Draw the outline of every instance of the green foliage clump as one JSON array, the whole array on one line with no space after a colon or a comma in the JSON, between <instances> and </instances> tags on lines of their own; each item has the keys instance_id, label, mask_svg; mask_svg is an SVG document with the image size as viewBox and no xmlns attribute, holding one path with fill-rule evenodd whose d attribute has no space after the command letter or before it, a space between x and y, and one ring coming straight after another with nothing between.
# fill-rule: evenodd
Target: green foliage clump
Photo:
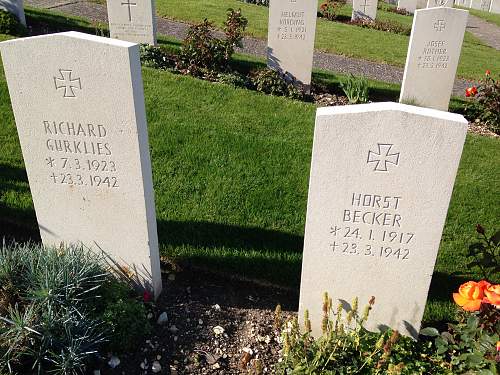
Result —
<instances>
[{"instance_id":1,"label":"green foliage clump","mask_svg":"<svg viewBox=\"0 0 500 375\"><path fill-rule=\"evenodd\" d=\"M130 288L126 285L112 281L108 281L103 288L102 299L106 302L99 313L111 337L107 346L110 351L117 352L125 352L133 350L141 343L143 338L151 332L151 325L147 318L147 313L146 306L135 298Z\"/></svg>"},{"instance_id":2,"label":"green foliage clump","mask_svg":"<svg viewBox=\"0 0 500 375\"><path fill-rule=\"evenodd\" d=\"M470 120L479 122L496 134L500 134L500 79L494 79L489 71L487 71L484 79L480 81L478 87L472 87L473 91L466 92L466 96L473 96L473 101L469 103L466 108L466 115Z\"/></svg>"},{"instance_id":3,"label":"green foliage clump","mask_svg":"<svg viewBox=\"0 0 500 375\"><path fill-rule=\"evenodd\" d=\"M397 34L406 35L411 35L411 27L400 23L395 21L387 20L386 21L378 20L369 21L364 19L358 19L356 20L350 21L350 24L356 25L365 28L369 28L381 31L384 31Z\"/></svg>"},{"instance_id":4,"label":"green foliage clump","mask_svg":"<svg viewBox=\"0 0 500 375\"><path fill-rule=\"evenodd\" d=\"M175 65L173 58L170 55L164 48L160 47L153 46L146 44L141 44L140 49L140 55L141 63L145 66L157 69L165 70L173 68Z\"/></svg>"},{"instance_id":5,"label":"green foliage clump","mask_svg":"<svg viewBox=\"0 0 500 375\"><path fill-rule=\"evenodd\" d=\"M269 7L269 0L239 0L241 1L249 4L253 4L262 6Z\"/></svg>"},{"instance_id":6,"label":"green foliage clump","mask_svg":"<svg viewBox=\"0 0 500 375\"><path fill-rule=\"evenodd\" d=\"M311 334L311 324L307 310L304 317L304 326L301 330L296 318L282 322L281 318L275 318L275 324L281 328L282 358L277 367L277 374L325 375L348 374L389 374L393 375L428 374L440 374L444 375L477 373L488 375L496 374L495 344L499 334L492 333L498 329L500 324L486 328L483 324L486 320L472 314L466 322L450 326L450 330L441 334L434 328L422 329L422 334L433 336L435 340L425 339L417 341L402 336L396 331L389 330L383 333L368 332L364 327L374 303L374 296L369 302L360 315L357 297L346 310L341 303L334 311L331 298L325 292L323 304L322 336L316 339Z\"/></svg>"},{"instance_id":7,"label":"green foliage clump","mask_svg":"<svg viewBox=\"0 0 500 375\"><path fill-rule=\"evenodd\" d=\"M215 37L212 23L205 19L202 23L191 26L185 39L182 44L177 63L178 69L194 76L202 76L209 72L222 72L226 70L229 61L233 54L236 47L242 47L243 34L248 22L246 18L242 16L241 10L236 11L229 9L227 13L227 18L224 24L225 39L220 39Z\"/></svg>"},{"instance_id":8,"label":"green foliage clump","mask_svg":"<svg viewBox=\"0 0 500 375\"><path fill-rule=\"evenodd\" d=\"M346 79L340 82L340 86L344 92L348 99L350 103L354 104L363 103L367 103L369 98L368 97L368 93L369 89L368 82L365 77L357 77L351 74L346 78Z\"/></svg>"},{"instance_id":9,"label":"green foliage clump","mask_svg":"<svg viewBox=\"0 0 500 375\"><path fill-rule=\"evenodd\" d=\"M320 7L319 14L323 17L328 19L329 20L334 20L338 17L338 13L341 8L346 5L347 1L345 0L327 0L321 4Z\"/></svg>"},{"instance_id":10,"label":"green foliage clump","mask_svg":"<svg viewBox=\"0 0 500 375\"><path fill-rule=\"evenodd\" d=\"M89 363L96 359L99 351L107 341L115 342L119 335L121 340L127 341L131 336L125 337L123 325L129 323L131 319L137 319L137 324L144 322L135 305L135 299L128 297L118 302L111 290L127 288L111 274L103 256L98 256L80 247L47 248L39 245L27 244L4 244L0 250L0 371L24 373L30 372L62 374L80 374L85 372ZM131 304L132 308L121 308L132 316L124 317L124 313L113 314L118 303ZM121 330L112 330L117 325ZM135 331L131 330L130 334L134 335Z\"/></svg>"},{"instance_id":11,"label":"green foliage clump","mask_svg":"<svg viewBox=\"0 0 500 375\"><path fill-rule=\"evenodd\" d=\"M17 36L22 36L26 34L26 28L20 22L15 15L11 14L11 13L4 10L0 9L0 34L5 34Z\"/></svg>"},{"instance_id":12,"label":"green foliage clump","mask_svg":"<svg viewBox=\"0 0 500 375\"><path fill-rule=\"evenodd\" d=\"M217 82L228 85L234 87L247 88L250 84L248 78L242 74L241 74L237 72L233 72L229 73L218 73L217 78Z\"/></svg>"},{"instance_id":13,"label":"green foliage clump","mask_svg":"<svg viewBox=\"0 0 500 375\"><path fill-rule=\"evenodd\" d=\"M302 91L289 82L278 72L272 69L264 68L255 73L252 78L252 83L257 91L271 95L288 97L294 99L302 99L304 95Z\"/></svg>"}]
</instances>

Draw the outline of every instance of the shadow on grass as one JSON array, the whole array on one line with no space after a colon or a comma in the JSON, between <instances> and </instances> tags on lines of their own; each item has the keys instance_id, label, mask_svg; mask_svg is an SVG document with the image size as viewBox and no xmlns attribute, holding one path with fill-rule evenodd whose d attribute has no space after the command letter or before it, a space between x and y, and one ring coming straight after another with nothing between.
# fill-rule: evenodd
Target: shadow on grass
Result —
<instances>
[{"instance_id":1,"label":"shadow on grass","mask_svg":"<svg viewBox=\"0 0 500 375\"><path fill-rule=\"evenodd\" d=\"M216 223L185 221L187 222L175 221L166 221L158 220L158 229L159 241L161 245L170 246L181 246L185 245L208 248L217 248L221 247L230 248L247 249L270 252L298 253L302 252L303 244L303 236L295 235L272 230L268 230L259 228L250 228Z\"/></svg>"},{"instance_id":2,"label":"shadow on grass","mask_svg":"<svg viewBox=\"0 0 500 375\"><path fill-rule=\"evenodd\" d=\"M454 291L458 291L459 286L464 283L471 279L460 275L448 274L441 272L434 272L432 278L429 293L429 300L436 301L452 301L452 294Z\"/></svg>"}]
</instances>

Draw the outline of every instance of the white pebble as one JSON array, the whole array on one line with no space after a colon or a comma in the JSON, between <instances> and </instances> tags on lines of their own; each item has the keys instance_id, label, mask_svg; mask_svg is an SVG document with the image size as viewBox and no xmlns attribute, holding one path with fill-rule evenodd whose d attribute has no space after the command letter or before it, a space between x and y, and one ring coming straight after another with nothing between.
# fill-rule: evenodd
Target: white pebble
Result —
<instances>
[{"instance_id":1,"label":"white pebble","mask_svg":"<svg viewBox=\"0 0 500 375\"><path fill-rule=\"evenodd\" d=\"M162 312L159 316L157 320L157 324L159 325L163 325L167 323L168 321L168 316L167 312Z\"/></svg>"},{"instance_id":2,"label":"white pebble","mask_svg":"<svg viewBox=\"0 0 500 375\"><path fill-rule=\"evenodd\" d=\"M224 333L224 328L220 326L216 326L213 328L213 332L214 332L216 336L218 336Z\"/></svg>"},{"instance_id":3,"label":"white pebble","mask_svg":"<svg viewBox=\"0 0 500 375\"><path fill-rule=\"evenodd\" d=\"M161 365L158 361L154 361L152 365L152 368L151 369L153 373L157 373L161 371L162 369Z\"/></svg>"},{"instance_id":4,"label":"white pebble","mask_svg":"<svg viewBox=\"0 0 500 375\"><path fill-rule=\"evenodd\" d=\"M112 356L108 362L108 365L112 368L114 369L115 368L120 364L120 359L118 357L114 356Z\"/></svg>"}]
</instances>

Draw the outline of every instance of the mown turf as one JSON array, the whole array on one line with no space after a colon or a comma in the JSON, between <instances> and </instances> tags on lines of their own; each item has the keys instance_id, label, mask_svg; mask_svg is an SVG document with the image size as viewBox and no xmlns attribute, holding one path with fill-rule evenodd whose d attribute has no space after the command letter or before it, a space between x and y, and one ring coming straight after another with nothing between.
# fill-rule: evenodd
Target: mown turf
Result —
<instances>
[{"instance_id":1,"label":"mown turf","mask_svg":"<svg viewBox=\"0 0 500 375\"><path fill-rule=\"evenodd\" d=\"M143 69L160 244L162 254L187 263L296 288L299 284L310 158L315 109L313 105L269 96L149 69ZM442 241L425 319L433 321L452 317L453 308L449 295L463 280L480 278L480 274L467 267L465 253L467 245L474 236L474 225L479 222L493 229L500 214L497 200L500 166L494 161L500 159L500 141L478 136L468 136ZM0 129L0 217L3 222L14 223L28 231L37 227L2 68L0 70L0 112L3 120Z\"/></svg>"},{"instance_id":2,"label":"mown turf","mask_svg":"<svg viewBox=\"0 0 500 375\"><path fill-rule=\"evenodd\" d=\"M461 8L461 9L465 9L467 10L473 15L483 19L499 27L500 27L500 14L492 13L474 9L465 8Z\"/></svg>"},{"instance_id":3,"label":"mown turf","mask_svg":"<svg viewBox=\"0 0 500 375\"><path fill-rule=\"evenodd\" d=\"M318 18L315 47L328 52L400 66L404 66L409 40L409 36L374 30ZM160 16L192 23L201 21L206 18L211 21L218 27L225 21L227 8L242 9L243 15L249 19L247 34L262 39L267 39L268 8L244 3L238 0L157 0L157 12ZM485 70L489 69L493 72L500 72L500 52L484 44L467 32L465 37L464 44L457 73L459 77L474 79L482 78ZM381 20L389 20L407 25L411 24L412 17L399 15L379 9L378 16ZM349 6L342 10L342 14L349 15Z\"/></svg>"}]
</instances>

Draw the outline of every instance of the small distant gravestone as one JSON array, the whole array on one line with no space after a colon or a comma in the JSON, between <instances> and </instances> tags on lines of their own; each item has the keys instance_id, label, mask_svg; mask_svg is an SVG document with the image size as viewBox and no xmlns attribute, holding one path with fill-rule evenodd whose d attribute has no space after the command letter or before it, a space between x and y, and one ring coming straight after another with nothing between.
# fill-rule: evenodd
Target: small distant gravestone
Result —
<instances>
[{"instance_id":1,"label":"small distant gravestone","mask_svg":"<svg viewBox=\"0 0 500 375\"><path fill-rule=\"evenodd\" d=\"M154 291L156 297L162 290L153 188L139 50L138 44L74 32L62 33L14 40L0 43L0 48L20 142L42 240L45 245L82 244L92 249L105 251L144 287Z\"/></svg>"},{"instance_id":2,"label":"small distant gravestone","mask_svg":"<svg viewBox=\"0 0 500 375\"><path fill-rule=\"evenodd\" d=\"M348 311L354 296L359 298L360 314L373 295L376 301L365 328L372 331L383 330L389 327L416 338L419 331L449 203L466 134L468 122L461 115L396 103L375 103L360 105L317 109L308 197L299 310L299 318L308 309L314 336L321 336L322 308L322 294L327 291L333 300L334 310L340 301Z\"/></svg>"},{"instance_id":3,"label":"small distant gravestone","mask_svg":"<svg viewBox=\"0 0 500 375\"><path fill-rule=\"evenodd\" d=\"M491 4L491 0L471 0L470 4L470 8L483 11L485 12L489 12Z\"/></svg>"},{"instance_id":4,"label":"small distant gravestone","mask_svg":"<svg viewBox=\"0 0 500 375\"><path fill-rule=\"evenodd\" d=\"M361 20L372 21L376 19L377 12L378 0L353 0L353 4L352 19L353 21L357 20Z\"/></svg>"},{"instance_id":5,"label":"small distant gravestone","mask_svg":"<svg viewBox=\"0 0 500 375\"><path fill-rule=\"evenodd\" d=\"M453 7L454 2L452 1L454 0L428 0L427 4L427 8L442 7Z\"/></svg>"},{"instance_id":6,"label":"small distant gravestone","mask_svg":"<svg viewBox=\"0 0 500 375\"><path fill-rule=\"evenodd\" d=\"M26 26L26 22L23 4L23 0L0 0L0 9L2 9L14 15L18 18L19 22L25 26Z\"/></svg>"},{"instance_id":7,"label":"small distant gravestone","mask_svg":"<svg viewBox=\"0 0 500 375\"><path fill-rule=\"evenodd\" d=\"M492 13L500 14L500 0L491 0L490 10L488 10Z\"/></svg>"},{"instance_id":8,"label":"small distant gravestone","mask_svg":"<svg viewBox=\"0 0 500 375\"><path fill-rule=\"evenodd\" d=\"M316 24L317 12L317 5L314 1L306 0L271 0L269 11L268 41L267 54L268 66L284 75L290 81L295 82L304 87L306 91L310 88L313 59Z\"/></svg>"},{"instance_id":9,"label":"small distant gravestone","mask_svg":"<svg viewBox=\"0 0 500 375\"><path fill-rule=\"evenodd\" d=\"M417 10L414 17L401 91L400 102L448 111L449 102L453 87L468 16L468 11L444 7Z\"/></svg>"},{"instance_id":10,"label":"small distant gravestone","mask_svg":"<svg viewBox=\"0 0 500 375\"><path fill-rule=\"evenodd\" d=\"M427 7L427 0L417 0L417 9L423 9Z\"/></svg>"},{"instance_id":11,"label":"small distant gravestone","mask_svg":"<svg viewBox=\"0 0 500 375\"><path fill-rule=\"evenodd\" d=\"M409 13L414 14L415 11L417 7L417 0L399 0L398 3L397 9L400 10L404 10L408 12Z\"/></svg>"},{"instance_id":12,"label":"small distant gravestone","mask_svg":"<svg viewBox=\"0 0 500 375\"><path fill-rule=\"evenodd\" d=\"M470 8L471 4L471 0L455 0L455 5L461 7Z\"/></svg>"},{"instance_id":13,"label":"small distant gravestone","mask_svg":"<svg viewBox=\"0 0 500 375\"><path fill-rule=\"evenodd\" d=\"M110 37L136 43L140 43L156 45L156 28L155 5L154 0L107 0L107 5L110 33Z\"/></svg>"}]
</instances>

